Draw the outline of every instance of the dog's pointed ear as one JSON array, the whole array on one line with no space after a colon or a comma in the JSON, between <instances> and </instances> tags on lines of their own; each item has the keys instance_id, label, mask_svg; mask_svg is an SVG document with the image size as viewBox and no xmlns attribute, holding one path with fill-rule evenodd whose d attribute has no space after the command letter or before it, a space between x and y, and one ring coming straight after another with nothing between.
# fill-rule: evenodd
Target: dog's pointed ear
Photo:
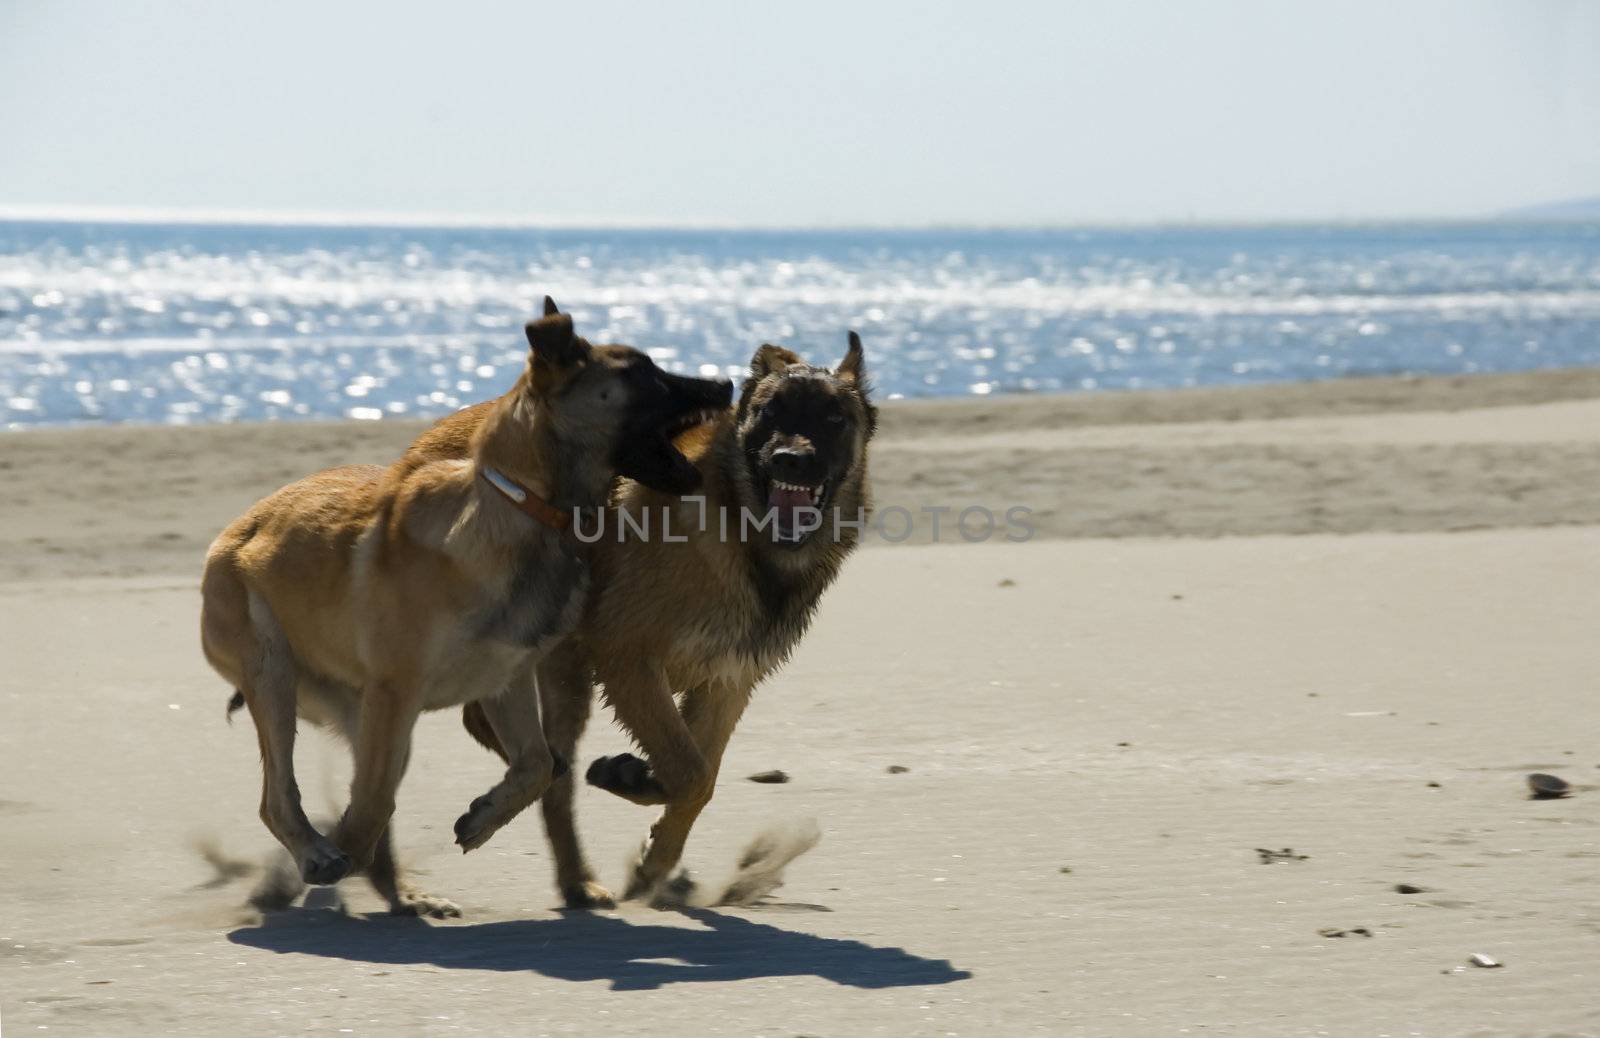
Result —
<instances>
[{"instance_id":1,"label":"dog's pointed ear","mask_svg":"<svg viewBox=\"0 0 1600 1038\"><path fill-rule=\"evenodd\" d=\"M866 435L869 439L875 434L878 424L878 408L870 401L871 389L865 368L863 347L859 335L851 330L848 334L847 352L835 371L837 377L850 383L861 400L866 416Z\"/></svg>"},{"instance_id":2,"label":"dog's pointed ear","mask_svg":"<svg viewBox=\"0 0 1600 1038\"><path fill-rule=\"evenodd\" d=\"M790 366L803 363L799 356L786 348L770 344L764 344L758 348L751 361L750 375L752 380L757 381L771 374L781 373Z\"/></svg>"},{"instance_id":3,"label":"dog's pointed ear","mask_svg":"<svg viewBox=\"0 0 1600 1038\"><path fill-rule=\"evenodd\" d=\"M545 295L543 302L543 316L549 317L558 315L560 312L556 304L551 296Z\"/></svg>"},{"instance_id":4,"label":"dog's pointed ear","mask_svg":"<svg viewBox=\"0 0 1600 1038\"><path fill-rule=\"evenodd\" d=\"M563 370L572 367L584 358L586 344L576 336L570 315L556 313L528 322L524 328L531 352L530 363L537 369Z\"/></svg>"},{"instance_id":5,"label":"dog's pointed ear","mask_svg":"<svg viewBox=\"0 0 1600 1038\"><path fill-rule=\"evenodd\" d=\"M750 402L759 384L769 375L780 374L792 366L804 363L800 357L788 349L770 344L764 344L756 350L751 362L750 374L743 384L736 409L737 418L741 423L748 412Z\"/></svg>"},{"instance_id":6,"label":"dog's pointed ear","mask_svg":"<svg viewBox=\"0 0 1600 1038\"><path fill-rule=\"evenodd\" d=\"M860 383L865 377L863 348L859 335L854 331L849 331L847 351L843 359L837 367L835 372L838 377Z\"/></svg>"}]
</instances>

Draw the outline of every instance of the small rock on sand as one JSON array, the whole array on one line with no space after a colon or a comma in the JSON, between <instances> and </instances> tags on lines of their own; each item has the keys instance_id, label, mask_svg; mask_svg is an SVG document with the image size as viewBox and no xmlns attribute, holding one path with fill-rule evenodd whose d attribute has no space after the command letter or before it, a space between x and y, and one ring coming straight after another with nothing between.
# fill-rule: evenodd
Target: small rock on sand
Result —
<instances>
[{"instance_id":1,"label":"small rock on sand","mask_svg":"<svg viewBox=\"0 0 1600 1038\"><path fill-rule=\"evenodd\" d=\"M1534 799L1550 799L1563 798L1569 795L1571 791L1571 786L1567 781L1557 776L1543 773L1532 773L1527 776L1526 780Z\"/></svg>"},{"instance_id":2,"label":"small rock on sand","mask_svg":"<svg viewBox=\"0 0 1600 1038\"><path fill-rule=\"evenodd\" d=\"M890 774L901 774L908 773L911 769L906 766L895 764L887 767L886 771Z\"/></svg>"},{"instance_id":3,"label":"small rock on sand","mask_svg":"<svg viewBox=\"0 0 1600 1038\"><path fill-rule=\"evenodd\" d=\"M790 781L790 777L783 770L773 769L748 776L749 781L766 784L782 784Z\"/></svg>"},{"instance_id":4,"label":"small rock on sand","mask_svg":"<svg viewBox=\"0 0 1600 1038\"><path fill-rule=\"evenodd\" d=\"M1468 960L1473 966L1483 968L1500 968L1504 965L1497 960L1490 956L1482 953L1475 953Z\"/></svg>"},{"instance_id":5,"label":"small rock on sand","mask_svg":"<svg viewBox=\"0 0 1600 1038\"><path fill-rule=\"evenodd\" d=\"M1270 864L1279 862L1308 861L1309 855L1296 853L1293 849L1287 847L1280 850L1275 850L1264 848L1255 848L1261 864Z\"/></svg>"}]
</instances>

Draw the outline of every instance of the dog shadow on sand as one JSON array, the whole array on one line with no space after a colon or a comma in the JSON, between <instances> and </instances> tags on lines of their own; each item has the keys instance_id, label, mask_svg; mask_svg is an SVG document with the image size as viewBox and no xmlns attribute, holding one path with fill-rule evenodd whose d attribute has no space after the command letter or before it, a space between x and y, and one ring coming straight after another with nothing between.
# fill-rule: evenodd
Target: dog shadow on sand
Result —
<instances>
[{"instance_id":1,"label":"dog shadow on sand","mask_svg":"<svg viewBox=\"0 0 1600 1038\"><path fill-rule=\"evenodd\" d=\"M230 932L232 943L275 952L309 954L384 965L426 965L447 969L529 971L566 981L610 980L613 990L651 990L673 983L722 982L781 976L816 976L846 986L870 989L943 984L970 978L971 972L954 968L948 960L924 958L897 947L878 947L854 940L818 937L707 909L684 908L676 910L701 924L701 928L639 923L614 915L572 912L545 919L514 920L463 925L432 925L413 919L344 916L328 911L292 910L268 913L259 925Z\"/></svg>"}]
</instances>

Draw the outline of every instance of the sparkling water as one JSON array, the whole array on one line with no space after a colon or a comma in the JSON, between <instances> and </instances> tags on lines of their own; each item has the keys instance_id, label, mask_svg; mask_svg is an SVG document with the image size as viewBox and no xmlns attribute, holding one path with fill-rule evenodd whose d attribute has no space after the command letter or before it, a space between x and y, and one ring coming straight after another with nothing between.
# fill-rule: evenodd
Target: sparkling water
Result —
<instances>
[{"instance_id":1,"label":"sparkling water","mask_svg":"<svg viewBox=\"0 0 1600 1038\"><path fill-rule=\"evenodd\" d=\"M630 342L673 370L737 376L762 342L787 344L815 363L833 363L842 355L847 327L861 331L879 397L928 397L1292 381L1372 374L1478 372L1600 364L1600 224L1402 225L1023 231L689 231L147 225L0 222L0 424L10 427L80 422L206 422L242 419L430 417L505 391L525 361L521 326L551 293L590 340Z\"/></svg>"}]
</instances>

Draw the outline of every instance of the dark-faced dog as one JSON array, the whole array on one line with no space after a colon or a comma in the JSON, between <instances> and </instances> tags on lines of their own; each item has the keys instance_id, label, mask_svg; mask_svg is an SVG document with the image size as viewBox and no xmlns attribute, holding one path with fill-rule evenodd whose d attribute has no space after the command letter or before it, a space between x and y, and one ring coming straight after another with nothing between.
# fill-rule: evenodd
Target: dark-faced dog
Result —
<instances>
[{"instance_id":1,"label":"dark-faced dog","mask_svg":"<svg viewBox=\"0 0 1600 1038\"><path fill-rule=\"evenodd\" d=\"M723 751L756 685L784 662L803 635L821 596L856 543L868 508L867 447L876 426L876 410L869 399L860 339L852 332L844 359L833 369L809 366L788 349L767 345L757 350L737 406L676 441L700 474L700 494L686 498L634 482L623 482L614 498L616 528L604 528L591 547L591 588L578 627L537 668L545 732L554 753L570 757L587 720L595 685L645 753L597 759L587 771L588 782L636 803L666 807L625 889L628 897L648 895L678 863L693 823L711 798ZM584 858L573 823L571 776L554 781L541 802L562 896L571 908L611 903ZM418 459L461 456L487 412L471 408L442 421L415 443L409 453ZM465 706L464 722L475 738L506 758L508 751L480 703ZM637 535L641 522L650 524L651 535Z\"/></svg>"}]
</instances>

